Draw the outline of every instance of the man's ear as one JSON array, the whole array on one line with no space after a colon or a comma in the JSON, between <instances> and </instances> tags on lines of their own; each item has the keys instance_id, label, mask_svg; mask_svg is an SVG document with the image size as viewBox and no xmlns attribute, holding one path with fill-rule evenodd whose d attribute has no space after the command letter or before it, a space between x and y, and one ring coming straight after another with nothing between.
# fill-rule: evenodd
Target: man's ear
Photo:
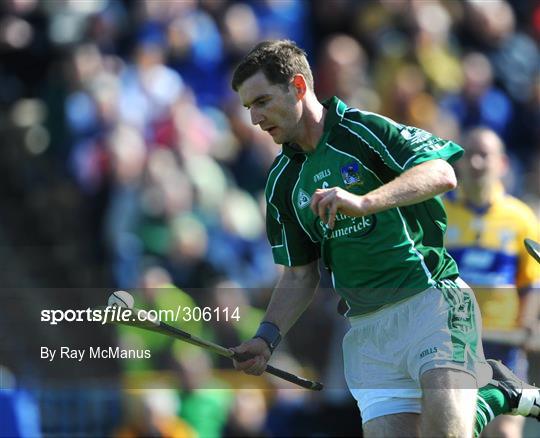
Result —
<instances>
[{"instance_id":1,"label":"man's ear","mask_svg":"<svg viewBox=\"0 0 540 438\"><path fill-rule=\"evenodd\" d=\"M307 86L305 78L300 74L296 74L293 78L292 83L295 90L295 94L298 99L302 99L305 95L307 91Z\"/></svg>"}]
</instances>

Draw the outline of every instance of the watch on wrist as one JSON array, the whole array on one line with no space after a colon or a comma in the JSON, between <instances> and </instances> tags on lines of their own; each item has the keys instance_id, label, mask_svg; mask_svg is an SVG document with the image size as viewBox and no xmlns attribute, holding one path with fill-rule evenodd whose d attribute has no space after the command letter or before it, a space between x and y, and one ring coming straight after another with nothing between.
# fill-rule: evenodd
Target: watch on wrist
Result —
<instances>
[{"instance_id":1,"label":"watch on wrist","mask_svg":"<svg viewBox=\"0 0 540 438\"><path fill-rule=\"evenodd\" d=\"M260 338L266 342L271 352L273 352L280 342L282 337L280 331L279 327L275 324L271 322L267 321L262 321L255 335L254 334L254 338Z\"/></svg>"}]
</instances>

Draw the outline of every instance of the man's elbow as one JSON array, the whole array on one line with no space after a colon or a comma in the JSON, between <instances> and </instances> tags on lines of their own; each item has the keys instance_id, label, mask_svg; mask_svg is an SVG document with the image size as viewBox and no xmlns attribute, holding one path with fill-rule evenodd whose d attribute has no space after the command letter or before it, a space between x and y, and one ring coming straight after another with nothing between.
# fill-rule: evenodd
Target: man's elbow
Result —
<instances>
[{"instance_id":1,"label":"man's elbow","mask_svg":"<svg viewBox=\"0 0 540 438\"><path fill-rule=\"evenodd\" d=\"M440 167L440 186L443 191L449 191L454 190L457 186L457 178L455 172L453 168L450 164L445 161L441 160Z\"/></svg>"},{"instance_id":2,"label":"man's elbow","mask_svg":"<svg viewBox=\"0 0 540 438\"><path fill-rule=\"evenodd\" d=\"M458 184L457 182L457 178L455 173L452 169L452 172L446 176L445 185L445 191L450 191L456 189Z\"/></svg>"}]
</instances>

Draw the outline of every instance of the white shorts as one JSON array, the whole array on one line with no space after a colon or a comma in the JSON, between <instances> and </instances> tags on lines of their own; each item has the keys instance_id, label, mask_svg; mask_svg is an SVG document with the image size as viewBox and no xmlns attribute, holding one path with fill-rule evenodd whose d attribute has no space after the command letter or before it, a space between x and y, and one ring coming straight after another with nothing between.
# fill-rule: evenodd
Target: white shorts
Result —
<instances>
[{"instance_id":1,"label":"white shorts","mask_svg":"<svg viewBox=\"0 0 540 438\"><path fill-rule=\"evenodd\" d=\"M476 378L478 387L486 385L491 379L491 369L485 360L481 342L481 317L473 292L461 279L455 281L443 280L438 288L433 288L367 315L350 318L351 327L343 339L343 345L345 376L348 386L360 409L363 423L380 416L399 413L421 413L421 398L420 377L425 371L435 368L450 368L467 372Z\"/></svg>"}]
</instances>

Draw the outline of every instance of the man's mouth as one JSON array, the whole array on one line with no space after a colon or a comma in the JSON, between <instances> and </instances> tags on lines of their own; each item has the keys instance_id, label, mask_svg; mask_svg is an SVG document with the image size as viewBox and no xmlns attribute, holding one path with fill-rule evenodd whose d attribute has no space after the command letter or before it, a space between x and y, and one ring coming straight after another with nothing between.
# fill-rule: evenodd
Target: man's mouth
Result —
<instances>
[{"instance_id":1,"label":"man's mouth","mask_svg":"<svg viewBox=\"0 0 540 438\"><path fill-rule=\"evenodd\" d=\"M271 127L265 128L263 129L271 135L273 135L274 132L275 134L275 132L277 128L278 127L273 126L269 126Z\"/></svg>"}]
</instances>

